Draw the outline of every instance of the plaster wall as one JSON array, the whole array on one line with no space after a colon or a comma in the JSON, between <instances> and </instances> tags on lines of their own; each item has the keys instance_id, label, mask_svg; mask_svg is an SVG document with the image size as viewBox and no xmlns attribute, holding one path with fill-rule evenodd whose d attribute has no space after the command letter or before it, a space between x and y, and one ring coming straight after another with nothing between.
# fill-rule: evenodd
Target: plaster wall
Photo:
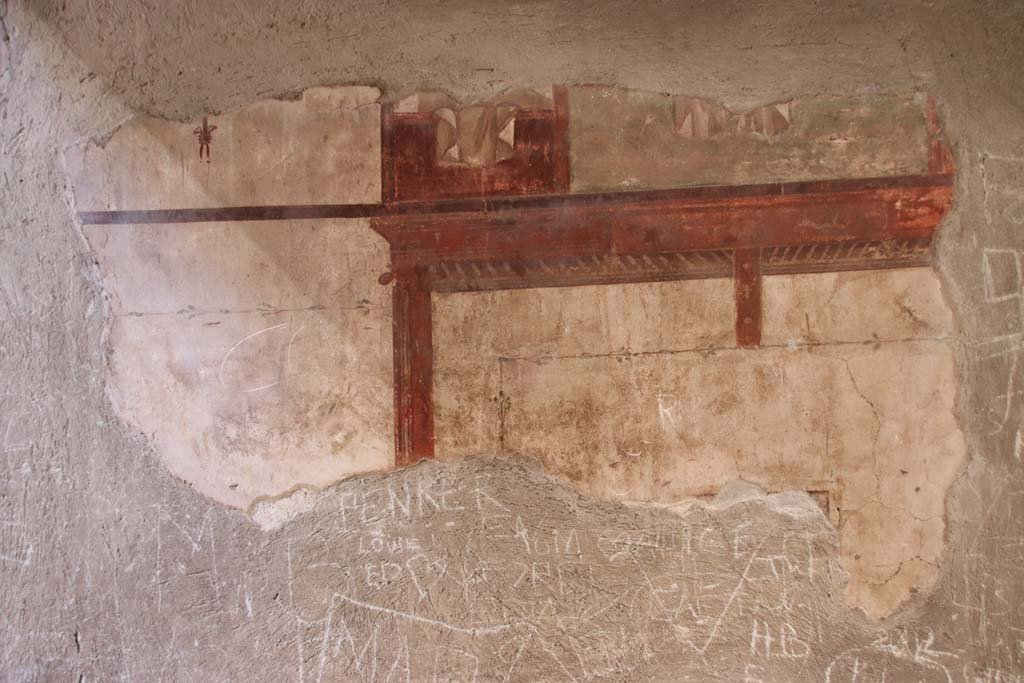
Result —
<instances>
[{"instance_id":1,"label":"plaster wall","mask_svg":"<svg viewBox=\"0 0 1024 683\"><path fill-rule=\"evenodd\" d=\"M547 3L489 8L472 3L337 7L314 2L270 8L229 2L138 4L17 2L0 3L0 421L0 581L0 671L9 680L138 679L444 680L866 680L1012 681L1021 678L1021 477L1020 254L1022 135L1020 8L1010 3L833 5L803 3L633 7ZM427 85L472 100L523 83L621 83L660 92L701 93L738 110L811 92L845 97L923 91L936 94L958 163L956 206L941 229L936 261L945 297L955 313L956 413L966 442L967 462L946 497L946 541L933 590L918 593L880 625L843 605L842 545L812 499L729 486L714 505L672 509L599 500L518 461L486 459L424 464L401 472L352 478L318 492L304 492L302 513L269 532L171 475L161 449L109 403L108 336L116 329L94 250L75 223L63 151L111 130L137 112L194 124L204 113L233 111L267 96L291 95L312 84L372 83L395 98Z\"/></svg>"}]
</instances>

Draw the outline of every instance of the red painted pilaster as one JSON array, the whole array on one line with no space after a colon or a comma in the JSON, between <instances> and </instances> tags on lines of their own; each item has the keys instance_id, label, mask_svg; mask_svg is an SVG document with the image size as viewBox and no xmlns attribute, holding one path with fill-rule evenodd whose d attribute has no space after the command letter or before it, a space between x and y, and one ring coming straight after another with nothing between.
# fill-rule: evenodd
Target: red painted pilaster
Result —
<instances>
[{"instance_id":1,"label":"red painted pilaster","mask_svg":"<svg viewBox=\"0 0 1024 683\"><path fill-rule=\"evenodd\" d=\"M415 269L397 271L393 292L393 345L395 424L395 465L399 467L412 464L421 459L434 457L434 433L432 387L432 366L433 362L431 300L430 291L423 286Z\"/></svg>"},{"instance_id":2,"label":"red painted pilaster","mask_svg":"<svg viewBox=\"0 0 1024 683\"><path fill-rule=\"evenodd\" d=\"M391 148L391 116L395 106L390 102L381 102L381 204L386 206L394 202L395 195L394 180L394 154Z\"/></svg>"},{"instance_id":3,"label":"red painted pilaster","mask_svg":"<svg viewBox=\"0 0 1024 683\"><path fill-rule=\"evenodd\" d=\"M553 88L554 110L554 136L552 145L554 158L553 169L553 182L556 192L566 193L570 191L571 179L570 140L569 130L570 122L568 87L556 84Z\"/></svg>"},{"instance_id":4,"label":"red painted pilaster","mask_svg":"<svg viewBox=\"0 0 1024 683\"><path fill-rule=\"evenodd\" d=\"M941 173L950 174L954 172L954 166L951 152L944 144L936 100L933 96L928 96L925 107L925 115L929 141L928 158L928 173Z\"/></svg>"},{"instance_id":5,"label":"red painted pilaster","mask_svg":"<svg viewBox=\"0 0 1024 683\"><path fill-rule=\"evenodd\" d=\"M762 288L761 267L761 250L757 248L741 248L734 251L734 280L736 311L736 319L735 323L737 346L747 348L755 348L760 346L761 338L762 310L761 292Z\"/></svg>"}]
</instances>

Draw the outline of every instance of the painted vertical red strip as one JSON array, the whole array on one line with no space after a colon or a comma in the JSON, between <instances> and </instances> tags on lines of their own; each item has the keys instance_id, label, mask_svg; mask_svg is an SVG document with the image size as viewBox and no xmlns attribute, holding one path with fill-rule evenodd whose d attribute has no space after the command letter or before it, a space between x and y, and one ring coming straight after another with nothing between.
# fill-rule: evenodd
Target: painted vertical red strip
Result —
<instances>
[{"instance_id":1,"label":"painted vertical red strip","mask_svg":"<svg viewBox=\"0 0 1024 683\"><path fill-rule=\"evenodd\" d=\"M928 96L925 107L925 115L928 134L928 172L933 173L952 173L954 169L952 155L943 142L941 127L939 121L936 101L933 96Z\"/></svg>"},{"instance_id":2,"label":"painted vertical red strip","mask_svg":"<svg viewBox=\"0 0 1024 683\"><path fill-rule=\"evenodd\" d=\"M555 85L553 89L553 94L555 113L555 124L553 144L553 171L555 192L569 192L571 183L570 144L569 132L570 118L568 88L563 85Z\"/></svg>"},{"instance_id":3,"label":"painted vertical red strip","mask_svg":"<svg viewBox=\"0 0 1024 683\"><path fill-rule=\"evenodd\" d=\"M393 345L395 428L395 465L399 467L412 464L421 459L434 457L434 433L432 387L432 367L433 361L431 303L430 291L422 286L415 271L407 270L398 273L393 291Z\"/></svg>"},{"instance_id":4,"label":"painted vertical red strip","mask_svg":"<svg viewBox=\"0 0 1024 683\"><path fill-rule=\"evenodd\" d=\"M382 204L387 205L393 202L396 196L396 190L394 176L394 162L392 144L391 122L394 104L388 102L381 103L380 118L381 200Z\"/></svg>"},{"instance_id":5,"label":"painted vertical red strip","mask_svg":"<svg viewBox=\"0 0 1024 683\"><path fill-rule=\"evenodd\" d=\"M761 341L762 311L761 252L759 248L741 248L734 251L734 279L736 310L736 320L735 324L737 344L740 347L755 348L759 346Z\"/></svg>"},{"instance_id":6,"label":"painted vertical red strip","mask_svg":"<svg viewBox=\"0 0 1024 683\"><path fill-rule=\"evenodd\" d=\"M417 286L411 296L410 316L413 338L411 358L412 362L412 428L411 440L413 461L434 457L434 410L432 393L433 385L433 360L431 292L427 289Z\"/></svg>"}]
</instances>

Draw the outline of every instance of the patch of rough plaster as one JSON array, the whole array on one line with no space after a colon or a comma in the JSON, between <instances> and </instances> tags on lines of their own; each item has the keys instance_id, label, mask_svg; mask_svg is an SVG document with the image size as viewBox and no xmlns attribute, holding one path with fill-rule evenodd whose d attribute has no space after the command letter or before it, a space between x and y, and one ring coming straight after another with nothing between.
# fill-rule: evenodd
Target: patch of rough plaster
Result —
<instances>
[{"instance_id":1,"label":"patch of rough plaster","mask_svg":"<svg viewBox=\"0 0 1024 683\"><path fill-rule=\"evenodd\" d=\"M590 494L610 499L667 503L714 494L733 479L744 479L773 491L803 490L821 497L838 528L843 566L851 573L846 599L876 618L887 615L916 592L933 588L943 547L945 498L965 459L963 438L953 414L956 386L951 342L952 320L932 271L920 269L769 277L765 279L764 347L753 351L733 349L731 282L714 280L627 286L441 295L435 298L435 326L437 435L441 457L450 459L479 452L539 458L549 472L565 477Z\"/></svg>"},{"instance_id":2,"label":"patch of rough plaster","mask_svg":"<svg viewBox=\"0 0 1024 683\"><path fill-rule=\"evenodd\" d=\"M317 491L308 487L303 486L294 489L276 497L256 499L250 506L248 512L253 521L264 531L272 531L280 528L294 519L314 509L317 501Z\"/></svg>"},{"instance_id":3,"label":"patch of rough plaster","mask_svg":"<svg viewBox=\"0 0 1024 683\"><path fill-rule=\"evenodd\" d=\"M844 614L829 596L842 588L843 576L835 559L835 532L807 494L769 497L755 487L680 511L606 504L583 497L566 484L524 464L478 457L455 465L427 463L383 476L361 477L303 497L304 513L270 534L268 572L285 590L280 609L272 603L253 605L253 611L283 610L282 636L298 653L299 677L372 679L367 670L374 666L391 676L489 680L585 680L658 679L701 668L732 678L738 664L721 659L729 651L744 662L739 671L769 664L788 672L828 666L830 657L818 652L828 637L818 626ZM320 529L337 532L338 542L319 543ZM631 519L628 527L613 520L620 513ZM617 571L626 570L635 579L624 582ZM491 560L513 552L514 561ZM783 601L772 593L784 589Z\"/></svg>"}]
</instances>

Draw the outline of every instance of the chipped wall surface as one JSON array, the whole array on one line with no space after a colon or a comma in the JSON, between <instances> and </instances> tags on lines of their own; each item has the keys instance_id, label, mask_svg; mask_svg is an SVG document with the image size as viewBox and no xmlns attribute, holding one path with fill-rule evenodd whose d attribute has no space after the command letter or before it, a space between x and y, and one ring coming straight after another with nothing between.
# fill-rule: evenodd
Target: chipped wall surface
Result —
<instances>
[{"instance_id":1,"label":"chipped wall surface","mask_svg":"<svg viewBox=\"0 0 1024 683\"><path fill-rule=\"evenodd\" d=\"M1024 678L1022 520L1022 192L1024 161L1021 8L1011 3L748 3L629 5L600 2L488 6L477 2L330 5L323 3L67 3L0 1L0 678L7 680L508 680L937 681L1004 683ZM245 205L257 194L279 201L373 202L378 198L377 93L394 102L422 87L475 103L526 83L609 83L697 97L741 117L751 110L808 96L845 100L934 93L957 162L956 203L938 232L935 270L766 278L764 349L732 349L731 287L724 281L436 297L438 440L452 460L340 480L353 460L372 470L391 456L390 293L376 279L388 266L384 246L360 221L96 227L81 230L75 209ZM303 88L334 83L359 83L336 102L345 152L303 180L287 160L288 131L321 131ZM701 418L702 431L663 427L657 395L667 383L678 396L691 384L715 384L670 415ZM667 454L688 441L741 454L718 459L769 491ZM560 420L558 400L588 396L595 429ZM83 177L82 149L90 165L139 158L121 177ZM601 468L558 470L577 436ZM199 162L197 128L205 115L214 122L209 164ZM614 189L646 168L593 166ZM634 461L686 469L665 488ZM306 483L291 495L238 510L255 497ZM221 120L252 114L244 139ZM781 457L752 447L758 440L787 446ZM529 451L543 459L550 474L513 455ZM714 401L732 387L736 405ZM231 154L228 175L212 173Z\"/></svg>"}]
</instances>

